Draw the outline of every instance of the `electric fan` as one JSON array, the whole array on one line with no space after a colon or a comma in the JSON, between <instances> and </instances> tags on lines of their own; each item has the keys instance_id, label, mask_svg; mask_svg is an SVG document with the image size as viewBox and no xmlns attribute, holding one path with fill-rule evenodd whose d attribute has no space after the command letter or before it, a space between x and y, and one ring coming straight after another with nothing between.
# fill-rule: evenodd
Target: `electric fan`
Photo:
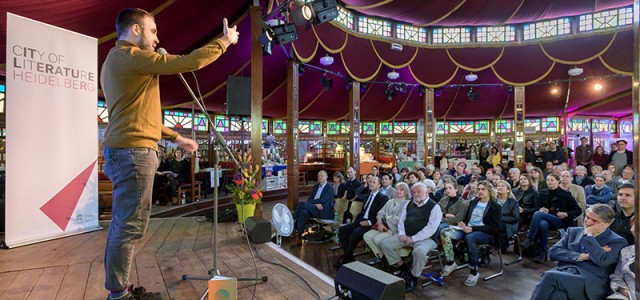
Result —
<instances>
[{"instance_id":1,"label":"electric fan","mask_svg":"<svg viewBox=\"0 0 640 300\"><path fill-rule=\"evenodd\" d=\"M274 206L272 213L272 217L271 222L276 231L276 242L279 247L282 243L282 236L289 236L292 234L294 226L293 227L294 221L292 215L288 207L283 204L279 203Z\"/></svg>"}]
</instances>

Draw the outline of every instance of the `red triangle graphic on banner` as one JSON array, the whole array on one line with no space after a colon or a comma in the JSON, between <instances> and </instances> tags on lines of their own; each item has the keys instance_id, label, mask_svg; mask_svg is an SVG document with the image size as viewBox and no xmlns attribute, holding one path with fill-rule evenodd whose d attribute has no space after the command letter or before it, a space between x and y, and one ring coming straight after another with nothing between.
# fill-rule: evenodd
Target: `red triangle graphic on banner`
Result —
<instances>
[{"instance_id":1,"label":"red triangle graphic on banner","mask_svg":"<svg viewBox=\"0 0 640 300\"><path fill-rule=\"evenodd\" d=\"M86 186L96 164L95 160L83 171L70 182L60 191L39 209L52 220L60 229L65 230L76 207L80 197Z\"/></svg>"}]
</instances>

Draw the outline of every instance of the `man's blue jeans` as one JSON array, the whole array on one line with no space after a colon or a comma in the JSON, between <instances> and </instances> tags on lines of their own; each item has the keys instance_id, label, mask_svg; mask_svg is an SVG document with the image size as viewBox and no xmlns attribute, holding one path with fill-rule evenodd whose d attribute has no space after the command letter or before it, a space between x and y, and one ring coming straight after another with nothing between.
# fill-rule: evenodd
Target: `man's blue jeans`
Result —
<instances>
[{"instance_id":1,"label":"man's blue jeans","mask_svg":"<svg viewBox=\"0 0 640 300\"><path fill-rule=\"evenodd\" d=\"M133 257L135 242L141 238L146 231L149 220L152 202L152 194L154 175L158 167L157 151L147 148L105 148L105 160L104 171L106 176L110 178L113 184L112 205L112 219L108 233L104 260L105 270L105 288L111 291L117 292L125 289L128 282L129 271Z\"/></svg>"}]
</instances>

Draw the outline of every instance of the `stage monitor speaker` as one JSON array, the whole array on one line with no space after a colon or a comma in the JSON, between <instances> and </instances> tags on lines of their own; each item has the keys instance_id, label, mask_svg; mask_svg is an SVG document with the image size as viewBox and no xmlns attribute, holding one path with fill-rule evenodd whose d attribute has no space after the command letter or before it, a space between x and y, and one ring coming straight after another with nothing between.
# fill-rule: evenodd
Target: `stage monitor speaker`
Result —
<instances>
[{"instance_id":1,"label":"stage monitor speaker","mask_svg":"<svg viewBox=\"0 0 640 300\"><path fill-rule=\"evenodd\" d=\"M226 277L220 276L216 276L208 281L208 300L237 300L237 282L236 278Z\"/></svg>"},{"instance_id":2,"label":"stage monitor speaker","mask_svg":"<svg viewBox=\"0 0 640 300\"><path fill-rule=\"evenodd\" d=\"M229 116L251 116L251 82L250 77L239 77L229 76L227 82L227 107L226 114Z\"/></svg>"},{"instance_id":3,"label":"stage monitor speaker","mask_svg":"<svg viewBox=\"0 0 640 300\"><path fill-rule=\"evenodd\" d=\"M371 300L376 299L387 300L385 299L401 300L405 300L405 285L403 280L395 276L359 262L353 262L344 265L340 268L335 278L335 285L336 295L343 295L343 299Z\"/></svg>"},{"instance_id":4,"label":"stage monitor speaker","mask_svg":"<svg viewBox=\"0 0 640 300\"><path fill-rule=\"evenodd\" d=\"M246 227L248 235L250 241L256 244L265 243L271 240L271 234L272 232L271 227L271 223L263 218L259 217L249 217L245 222Z\"/></svg>"}]
</instances>

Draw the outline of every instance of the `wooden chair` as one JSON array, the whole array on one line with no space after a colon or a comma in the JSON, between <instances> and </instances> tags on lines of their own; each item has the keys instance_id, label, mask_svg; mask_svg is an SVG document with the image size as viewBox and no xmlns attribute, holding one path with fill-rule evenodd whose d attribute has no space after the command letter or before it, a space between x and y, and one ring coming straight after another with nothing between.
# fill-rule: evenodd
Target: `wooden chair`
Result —
<instances>
[{"instance_id":1,"label":"wooden chair","mask_svg":"<svg viewBox=\"0 0 640 300\"><path fill-rule=\"evenodd\" d=\"M181 197L182 193L193 192L193 198L199 200L201 199L201 188L202 182L198 181L195 181L193 190L192 192L191 184L189 183L184 183L179 185L178 188L178 197ZM190 199L190 197L187 198Z\"/></svg>"},{"instance_id":2,"label":"wooden chair","mask_svg":"<svg viewBox=\"0 0 640 300\"><path fill-rule=\"evenodd\" d=\"M306 172L299 172L298 175L298 180L299 184L301 184L308 185L307 174Z\"/></svg>"}]
</instances>

